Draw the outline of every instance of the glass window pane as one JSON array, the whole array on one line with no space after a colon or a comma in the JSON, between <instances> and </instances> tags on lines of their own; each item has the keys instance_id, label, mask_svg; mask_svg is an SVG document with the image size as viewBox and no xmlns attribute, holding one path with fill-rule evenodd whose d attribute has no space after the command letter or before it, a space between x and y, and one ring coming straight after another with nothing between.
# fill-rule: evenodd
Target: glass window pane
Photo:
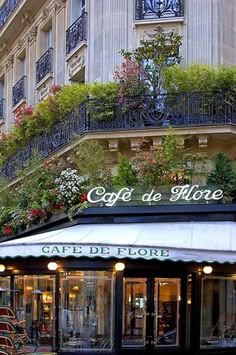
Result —
<instances>
[{"instance_id":1,"label":"glass window pane","mask_svg":"<svg viewBox=\"0 0 236 355\"><path fill-rule=\"evenodd\" d=\"M236 347L236 334L235 330L236 320L236 279L230 278L204 278L202 282L202 296L201 319L201 348L207 348Z\"/></svg>"},{"instance_id":2,"label":"glass window pane","mask_svg":"<svg viewBox=\"0 0 236 355\"><path fill-rule=\"evenodd\" d=\"M14 292L15 298L14 303L17 316L19 320L26 320L26 330L28 335L31 340L31 343L39 345L47 345L53 348L55 347L55 313L54 315L55 307L55 276L41 275L40 276L34 275L30 276L24 275L24 276L15 276L15 288Z\"/></svg>"},{"instance_id":3,"label":"glass window pane","mask_svg":"<svg viewBox=\"0 0 236 355\"><path fill-rule=\"evenodd\" d=\"M155 310L154 335L154 341L157 346L175 346L179 345L179 314L180 292L180 279L155 278L154 303Z\"/></svg>"},{"instance_id":4,"label":"glass window pane","mask_svg":"<svg viewBox=\"0 0 236 355\"><path fill-rule=\"evenodd\" d=\"M80 271L76 272L61 273L61 283L60 287L61 293L60 325L61 341L61 348L66 351L82 349L107 350L112 349L113 343L113 323L114 319L113 298L113 289L114 277L111 272L99 271Z\"/></svg>"},{"instance_id":5,"label":"glass window pane","mask_svg":"<svg viewBox=\"0 0 236 355\"><path fill-rule=\"evenodd\" d=\"M123 321L122 342L123 346L139 347L143 347L145 345L146 327L146 313L147 291L147 285L146 278L124 278L123 317Z\"/></svg>"},{"instance_id":6,"label":"glass window pane","mask_svg":"<svg viewBox=\"0 0 236 355\"><path fill-rule=\"evenodd\" d=\"M9 306L10 306L10 277L0 277L0 305Z\"/></svg>"}]
</instances>

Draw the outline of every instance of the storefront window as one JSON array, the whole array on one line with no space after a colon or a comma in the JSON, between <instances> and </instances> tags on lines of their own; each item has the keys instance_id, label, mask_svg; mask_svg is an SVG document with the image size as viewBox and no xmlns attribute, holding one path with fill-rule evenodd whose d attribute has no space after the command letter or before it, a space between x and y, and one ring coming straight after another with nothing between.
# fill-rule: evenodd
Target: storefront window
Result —
<instances>
[{"instance_id":1,"label":"storefront window","mask_svg":"<svg viewBox=\"0 0 236 355\"><path fill-rule=\"evenodd\" d=\"M27 333L32 343L36 345L48 346L49 349L55 347L55 323L54 325L55 317L55 276L49 275L42 275L38 276L36 275L30 276L24 275L24 276L15 276L15 291L14 289L15 301L14 299L16 314L19 320L26 320L26 329Z\"/></svg>"},{"instance_id":2,"label":"storefront window","mask_svg":"<svg viewBox=\"0 0 236 355\"><path fill-rule=\"evenodd\" d=\"M0 277L0 305L9 306L10 306L10 277Z\"/></svg>"},{"instance_id":3,"label":"storefront window","mask_svg":"<svg viewBox=\"0 0 236 355\"><path fill-rule=\"evenodd\" d=\"M201 348L232 347L236 347L236 278L204 278L202 286L201 329Z\"/></svg>"},{"instance_id":4,"label":"storefront window","mask_svg":"<svg viewBox=\"0 0 236 355\"><path fill-rule=\"evenodd\" d=\"M74 272L61 273L61 283L60 287L61 293L60 326L61 342L61 348L66 351L84 350L89 349L98 350L111 350L113 345L113 328L114 315L113 304L113 284L114 280L112 272L98 271L78 271Z\"/></svg>"}]
</instances>

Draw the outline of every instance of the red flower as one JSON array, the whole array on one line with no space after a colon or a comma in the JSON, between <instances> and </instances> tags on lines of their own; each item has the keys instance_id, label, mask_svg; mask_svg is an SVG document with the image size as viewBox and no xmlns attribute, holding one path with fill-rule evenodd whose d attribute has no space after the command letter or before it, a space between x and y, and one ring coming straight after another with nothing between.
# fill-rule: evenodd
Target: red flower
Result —
<instances>
[{"instance_id":1,"label":"red flower","mask_svg":"<svg viewBox=\"0 0 236 355\"><path fill-rule=\"evenodd\" d=\"M80 202L82 203L86 201L87 201L87 193L84 193L80 198Z\"/></svg>"},{"instance_id":2,"label":"red flower","mask_svg":"<svg viewBox=\"0 0 236 355\"><path fill-rule=\"evenodd\" d=\"M55 203L53 206L53 210L59 210L64 208L64 205L59 203Z\"/></svg>"},{"instance_id":3,"label":"red flower","mask_svg":"<svg viewBox=\"0 0 236 355\"><path fill-rule=\"evenodd\" d=\"M61 91L62 89L63 88L59 85L53 85L50 90L50 93L55 94L57 92Z\"/></svg>"},{"instance_id":4,"label":"red flower","mask_svg":"<svg viewBox=\"0 0 236 355\"><path fill-rule=\"evenodd\" d=\"M32 209L31 211L31 215L36 217L40 217L44 216L44 212L39 209Z\"/></svg>"},{"instance_id":5,"label":"red flower","mask_svg":"<svg viewBox=\"0 0 236 355\"><path fill-rule=\"evenodd\" d=\"M10 226L6 226L4 230L4 234L7 235L13 234L12 233L12 227Z\"/></svg>"}]
</instances>

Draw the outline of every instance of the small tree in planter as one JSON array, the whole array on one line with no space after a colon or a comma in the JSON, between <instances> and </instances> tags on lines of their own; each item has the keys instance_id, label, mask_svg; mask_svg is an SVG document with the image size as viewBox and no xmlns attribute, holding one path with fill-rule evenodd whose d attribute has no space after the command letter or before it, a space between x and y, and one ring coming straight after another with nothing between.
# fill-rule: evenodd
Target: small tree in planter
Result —
<instances>
[{"instance_id":1,"label":"small tree in planter","mask_svg":"<svg viewBox=\"0 0 236 355\"><path fill-rule=\"evenodd\" d=\"M208 176L207 180L207 184L210 184L215 186L218 188L223 190L224 196L224 200L229 201L235 200L236 198L236 173L233 168L232 163L225 153L219 152L221 153L216 154L215 159L215 167Z\"/></svg>"},{"instance_id":2,"label":"small tree in planter","mask_svg":"<svg viewBox=\"0 0 236 355\"><path fill-rule=\"evenodd\" d=\"M162 27L158 26L153 32L152 39L142 40L140 46L132 51L121 50L121 53L125 60L134 62L140 72L134 71L134 78L138 76L143 81L144 89L150 93L156 95L162 93L163 89L163 75L166 69L180 62L182 58L179 54L179 48L182 43L182 37L174 32L165 33ZM129 85L130 76L122 76L120 82L120 87Z\"/></svg>"},{"instance_id":3,"label":"small tree in planter","mask_svg":"<svg viewBox=\"0 0 236 355\"><path fill-rule=\"evenodd\" d=\"M133 167L127 156L120 154L119 153L118 164L118 169L117 174L113 179L113 184L114 186L123 187L133 186L137 185L138 182L136 174Z\"/></svg>"}]
</instances>

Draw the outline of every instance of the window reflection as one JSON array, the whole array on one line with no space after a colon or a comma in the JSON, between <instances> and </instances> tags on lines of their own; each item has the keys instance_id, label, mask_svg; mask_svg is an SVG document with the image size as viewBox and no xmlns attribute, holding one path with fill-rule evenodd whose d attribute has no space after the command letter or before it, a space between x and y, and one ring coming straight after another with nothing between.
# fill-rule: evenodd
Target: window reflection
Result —
<instances>
[{"instance_id":1,"label":"window reflection","mask_svg":"<svg viewBox=\"0 0 236 355\"><path fill-rule=\"evenodd\" d=\"M10 306L10 277L0 277L0 305L9 306Z\"/></svg>"},{"instance_id":2,"label":"window reflection","mask_svg":"<svg viewBox=\"0 0 236 355\"><path fill-rule=\"evenodd\" d=\"M26 330L32 344L38 345L47 345L49 350L50 349L55 347L55 317L54 313L55 309L55 299L54 295L55 289L55 277L47 275L31 275L33 276L24 275L24 276L15 276L15 291L14 289L16 315L19 320L26 320Z\"/></svg>"},{"instance_id":3,"label":"window reflection","mask_svg":"<svg viewBox=\"0 0 236 355\"><path fill-rule=\"evenodd\" d=\"M236 279L230 278L206 278L203 279L202 290L202 301L201 324L201 347L204 348L227 347L236 347Z\"/></svg>"},{"instance_id":4,"label":"window reflection","mask_svg":"<svg viewBox=\"0 0 236 355\"><path fill-rule=\"evenodd\" d=\"M155 343L159 346L174 346L178 345L179 329L178 325L179 319L179 313L180 291L180 279L159 279L155 278L155 295L154 299L155 311Z\"/></svg>"},{"instance_id":5,"label":"window reflection","mask_svg":"<svg viewBox=\"0 0 236 355\"><path fill-rule=\"evenodd\" d=\"M62 273L60 289L61 291L61 348L71 351L77 349L112 349L113 311L113 276L111 272L97 271L86 271L84 272L74 272Z\"/></svg>"}]
</instances>

